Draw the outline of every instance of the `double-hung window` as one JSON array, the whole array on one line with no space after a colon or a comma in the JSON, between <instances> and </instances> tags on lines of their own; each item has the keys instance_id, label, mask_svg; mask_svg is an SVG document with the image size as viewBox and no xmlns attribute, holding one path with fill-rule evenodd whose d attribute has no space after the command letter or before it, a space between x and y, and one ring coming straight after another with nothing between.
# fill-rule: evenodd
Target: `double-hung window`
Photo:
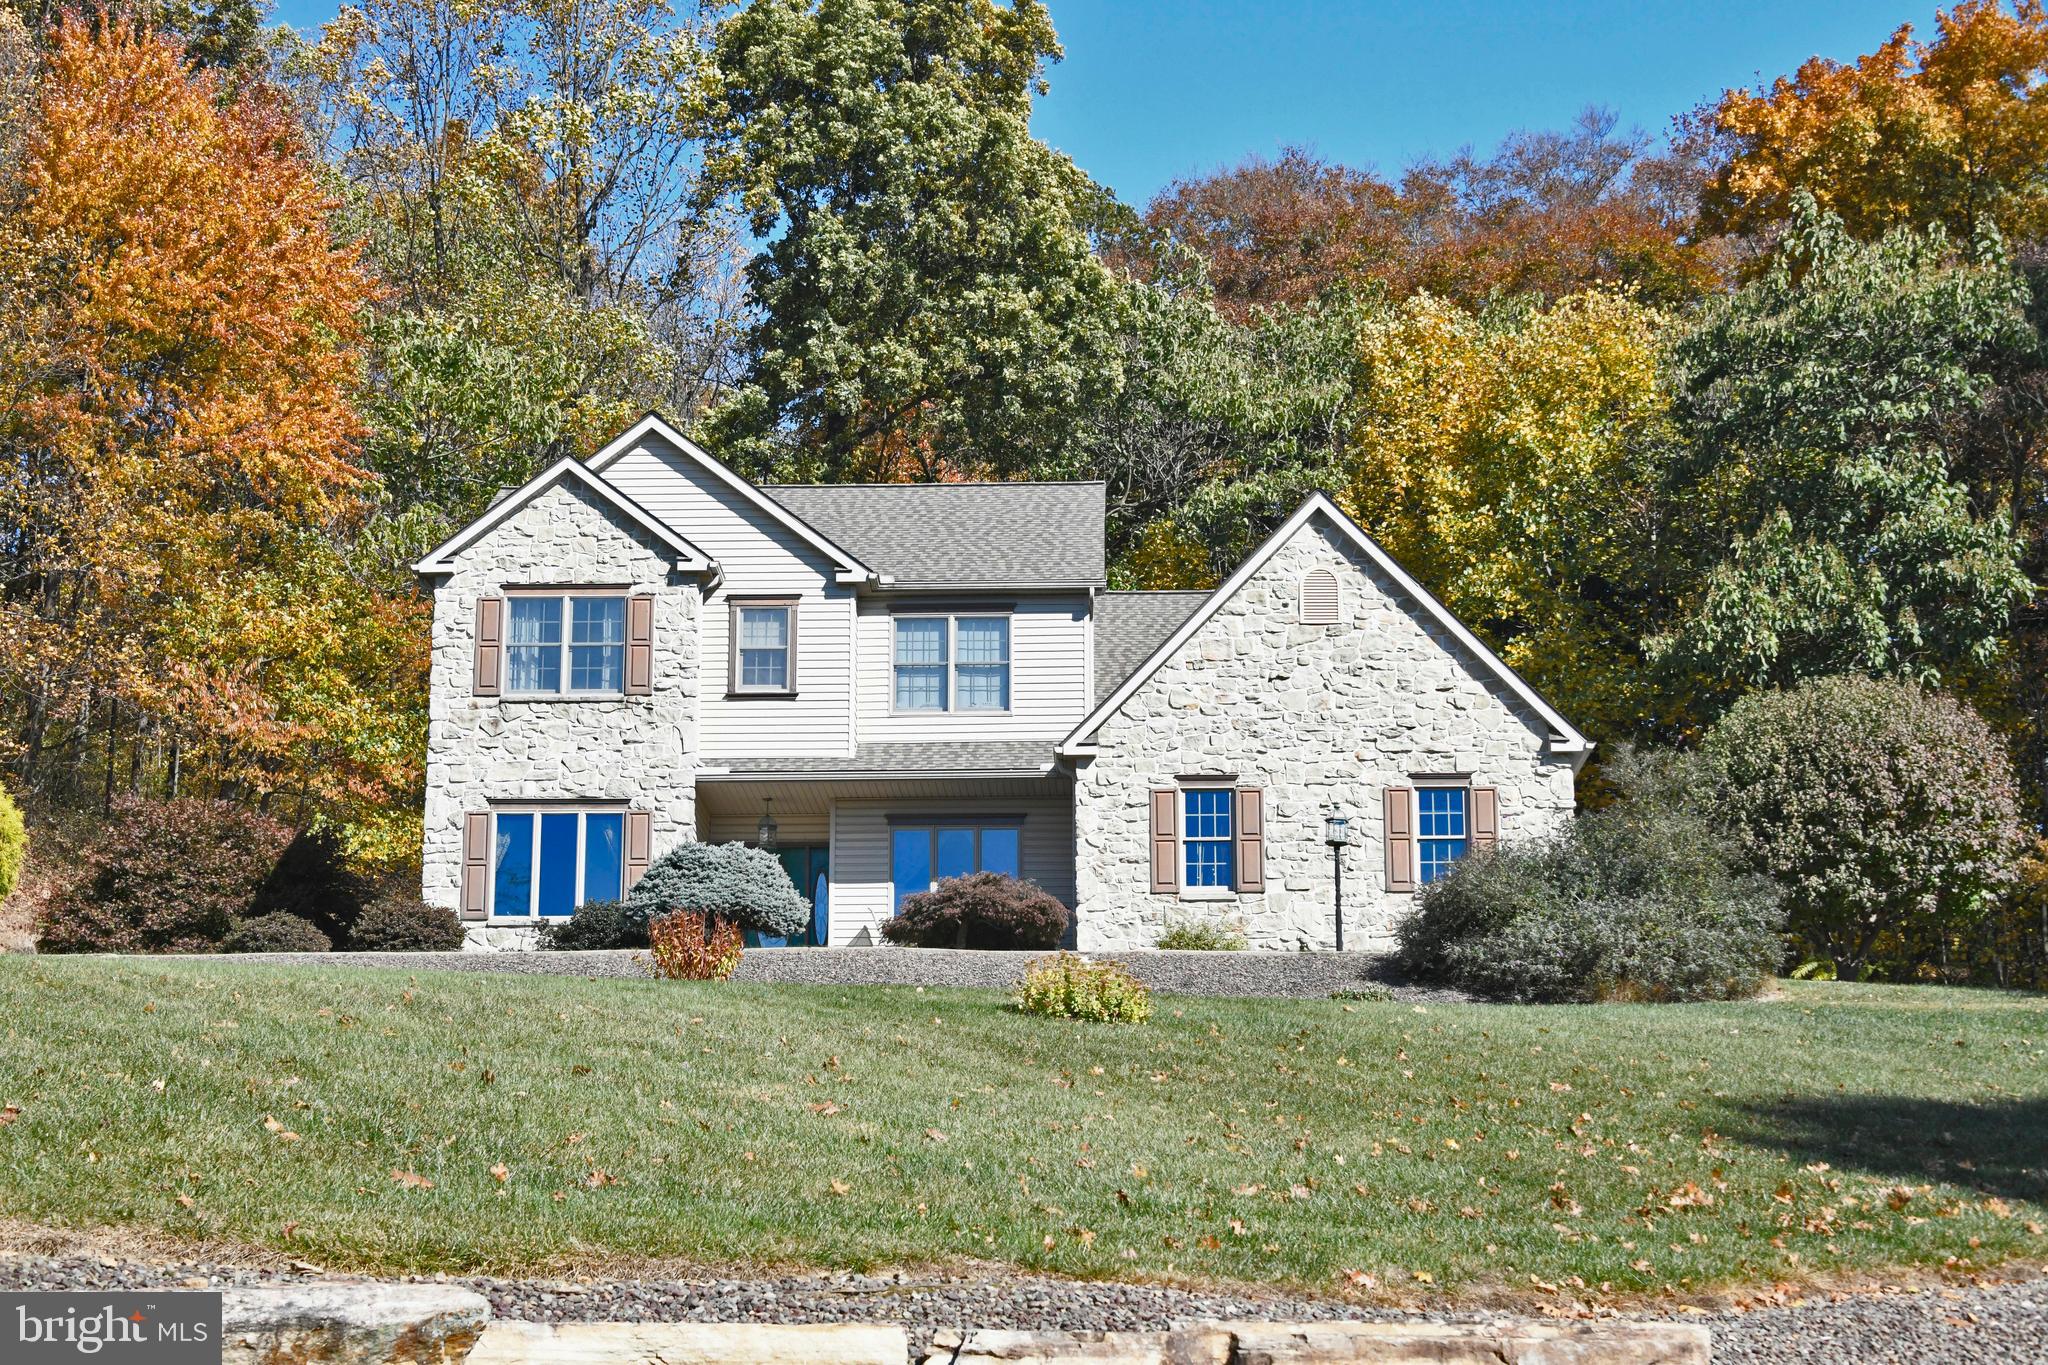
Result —
<instances>
[{"instance_id":1,"label":"double-hung window","mask_svg":"<svg viewBox=\"0 0 2048 1365\"><path fill-rule=\"evenodd\" d=\"M1016 824L934 823L928 824L904 824L891 828L893 903L899 913L906 897L932 889L939 881L983 871L1000 873L1013 877L1020 876L1021 830Z\"/></svg>"},{"instance_id":2,"label":"double-hung window","mask_svg":"<svg viewBox=\"0 0 2048 1365\"><path fill-rule=\"evenodd\" d=\"M507 809L492 813L491 918L565 917L585 902L620 899L623 883L625 813L621 810Z\"/></svg>"},{"instance_id":3,"label":"double-hung window","mask_svg":"<svg viewBox=\"0 0 2048 1365\"><path fill-rule=\"evenodd\" d=\"M795 691L794 659L796 624L796 603L786 599L736 599L731 608L732 667L729 690L735 694L764 695L789 695Z\"/></svg>"},{"instance_id":4,"label":"double-hung window","mask_svg":"<svg viewBox=\"0 0 2048 1365\"><path fill-rule=\"evenodd\" d=\"M1454 863L1467 854L1469 843L1469 789L1462 787L1418 787L1416 791L1419 882L1426 885L1442 878Z\"/></svg>"},{"instance_id":5,"label":"double-hung window","mask_svg":"<svg viewBox=\"0 0 2048 1365\"><path fill-rule=\"evenodd\" d=\"M1182 838L1185 887L1231 889L1235 884L1233 812L1233 790L1227 787L1187 787L1182 790Z\"/></svg>"},{"instance_id":6,"label":"double-hung window","mask_svg":"<svg viewBox=\"0 0 2048 1365\"><path fill-rule=\"evenodd\" d=\"M1010 706L1010 618L1006 615L898 615L894 620L893 667L893 709L898 712L1007 711Z\"/></svg>"},{"instance_id":7,"label":"double-hung window","mask_svg":"<svg viewBox=\"0 0 2048 1365\"><path fill-rule=\"evenodd\" d=\"M507 600L508 627L505 646L508 692L527 695L623 695L625 685L626 599L620 592L597 595L517 593Z\"/></svg>"}]
</instances>

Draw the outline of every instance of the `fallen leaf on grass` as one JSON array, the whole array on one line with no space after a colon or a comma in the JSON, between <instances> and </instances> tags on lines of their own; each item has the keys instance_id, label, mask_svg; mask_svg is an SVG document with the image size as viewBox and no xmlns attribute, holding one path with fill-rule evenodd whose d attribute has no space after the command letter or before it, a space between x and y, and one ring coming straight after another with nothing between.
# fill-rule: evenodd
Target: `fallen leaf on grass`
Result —
<instances>
[{"instance_id":1,"label":"fallen leaf on grass","mask_svg":"<svg viewBox=\"0 0 2048 1365\"><path fill-rule=\"evenodd\" d=\"M393 1168L391 1172L391 1180L407 1188L422 1189L434 1189L434 1181L412 1172Z\"/></svg>"},{"instance_id":2,"label":"fallen leaf on grass","mask_svg":"<svg viewBox=\"0 0 2048 1365\"><path fill-rule=\"evenodd\" d=\"M509 1169L503 1162L495 1164L489 1168L489 1173L497 1183L504 1184L509 1178Z\"/></svg>"},{"instance_id":3,"label":"fallen leaf on grass","mask_svg":"<svg viewBox=\"0 0 2048 1365\"><path fill-rule=\"evenodd\" d=\"M828 1100L817 1103L813 1103L807 1106L810 1112L823 1116L831 1116L843 1111L843 1107L832 1101Z\"/></svg>"},{"instance_id":4,"label":"fallen leaf on grass","mask_svg":"<svg viewBox=\"0 0 2048 1365\"><path fill-rule=\"evenodd\" d=\"M924 1135L929 1140L936 1143L944 1143L950 1140L947 1134L935 1128L927 1128Z\"/></svg>"},{"instance_id":5,"label":"fallen leaf on grass","mask_svg":"<svg viewBox=\"0 0 2048 1365\"><path fill-rule=\"evenodd\" d=\"M0 1128L10 1124L18 1118L22 1111L18 1105L10 1104L0 1108Z\"/></svg>"},{"instance_id":6,"label":"fallen leaf on grass","mask_svg":"<svg viewBox=\"0 0 2048 1365\"><path fill-rule=\"evenodd\" d=\"M836 1179L830 1181L829 1188L834 1196L844 1196L850 1192L850 1184L842 1180Z\"/></svg>"},{"instance_id":7,"label":"fallen leaf on grass","mask_svg":"<svg viewBox=\"0 0 2048 1365\"><path fill-rule=\"evenodd\" d=\"M617 1179L602 1169L593 1169L586 1177L583 1183L590 1188L600 1188L618 1183Z\"/></svg>"}]
</instances>

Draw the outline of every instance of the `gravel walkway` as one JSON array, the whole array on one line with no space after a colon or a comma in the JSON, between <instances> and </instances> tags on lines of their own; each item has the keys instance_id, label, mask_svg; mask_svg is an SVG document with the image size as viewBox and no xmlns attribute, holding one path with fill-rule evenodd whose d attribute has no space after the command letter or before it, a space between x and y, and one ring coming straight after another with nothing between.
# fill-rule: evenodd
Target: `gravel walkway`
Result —
<instances>
[{"instance_id":1,"label":"gravel walkway","mask_svg":"<svg viewBox=\"0 0 2048 1365\"><path fill-rule=\"evenodd\" d=\"M1396 998L1443 1002L1470 999L1461 993L1413 986L1401 982L1385 956L1364 952L1216 952L1136 950L1100 955L1120 962L1163 994L1237 997L1322 998L1337 990L1384 984ZM785 948L750 950L743 955L733 979L740 982L833 985L898 985L1007 989L1016 983L1026 966L1047 953L895 948ZM317 966L372 966L404 969L563 975L597 978L645 978L645 953L633 949L583 952L480 952L199 955L201 961Z\"/></svg>"},{"instance_id":2,"label":"gravel walkway","mask_svg":"<svg viewBox=\"0 0 2048 1365\"><path fill-rule=\"evenodd\" d=\"M1411 1312L1364 1308L1325 1300L1245 1297L1142 1285L1072 1282L991 1272L986 1275L819 1275L775 1279L542 1281L481 1278L453 1280L486 1294L498 1317L540 1321L902 1322L911 1334L914 1360L940 1328L1105 1329L1158 1330L1195 1318L1306 1320L1329 1318L1417 1322L1504 1321L1514 1315L1498 1312ZM2048 1357L2048 1278L1963 1287L1822 1297L1798 1306L1674 1316L1710 1326L1715 1361L1784 1365L1802 1362L1896 1362L1900 1365L2036 1365ZM40 1255L0 1250L0 1289L195 1288L302 1281L320 1277L311 1267L267 1268L207 1261L152 1261L74 1253Z\"/></svg>"}]
</instances>

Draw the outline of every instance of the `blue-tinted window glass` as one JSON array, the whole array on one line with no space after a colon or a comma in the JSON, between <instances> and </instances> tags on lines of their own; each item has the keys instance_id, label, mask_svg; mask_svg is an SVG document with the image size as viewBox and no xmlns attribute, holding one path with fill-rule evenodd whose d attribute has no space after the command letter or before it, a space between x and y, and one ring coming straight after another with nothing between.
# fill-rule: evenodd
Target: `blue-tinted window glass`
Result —
<instances>
[{"instance_id":1,"label":"blue-tinted window glass","mask_svg":"<svg viewBox=\"0 0 2048 1365\"><path fill-rule=\"evenodd\" d=\"M1416 794L1418 821L1419 879L1425 885L1441 878L1467 850L1467 791L1462 788L1419 788Z\"/></svg>"},{"instance_id":2,"label":"blue-tinted window glass","mask_svg":"<svg viewBox=\"0 0 2048 1365\"><path fill-rule=\"evenodd\" d=\"M936 880L968 875L976 871L976 831L970 827L945 827L936 832L936 862L934 870Z\"/></svg>"},{"instance_id":3,"label":"blue-tinted window glass","mask_svg":"<svg viewBox=\"0 0 2048 1365\"><path fill-rule=\"evenodd\" d=\"M1009 705L1009 645L1010 623L1007 617L963 618L956 621L957 666L955 671L957 707L962 710L1006 710Z\"/></svg>"},{"instance_id":4,"label":"blue-tinted window glass","mask_svg":"<svg viewBox=\"0 0 2048 1365\"><path fill-rule=\"evenodd\" d=\"M617 900L622 895L622 857L624 815L619 813L599 813L586 816L585 835L583 901Z\"/></svg>"},{"instance_id":5,"label":"blue-tinted window glass","mask_svg":"<svg viewBox=\"0 0 2048 1365\"><path fill-rule=\"evenodd\" d=\"M1234 846L1232 840L1231 815L1232 792L1226 788L1190 788L1183 793L1186 884L1192 887L1231 887L1234 883Z\"/></svg>"},{"instance_id":6,"label":"blue-tinted window glass","mask_svg":"<svg viewBox=\"0 0 2048 1365\"><path fill-rule=\"evenodd\" d=\"M514 596L508 600L509 623L506 650L509 689L514 692L559 692L561 688L562 599L553 597Z\"/></svg>"},{"instance_id":7,"label":"blue-tinted window glass","mask_svg":"<svg viewBox=\"0 0 2048 1365\"><path fill-rule=\"evenodd\" d=\"M493 913L500 916L524 916L532 913L532 866L534 817L529 814L500 814L495 817L493 860Z\"/></svg>"},{"instance_id":8,"label":"blue-tinted window glass","mask_svg":"<svg viewBox=\"0 0 2048 1365\"><path fill-rule=\"evenodd\" d=\"M947 705L947 620L943 618L908 618L895 620L895 710L945 710Z\"/></svg>"},{"instance_id":9,"label":"blue-tinted window glass","mask_svg":"<svg viewBox=\"0 0 2048 1365\"><path fill-rule=\"evenodd\" d=\"M626 599L617 596L570 598L570 688L579 691L623 691Z\"/></svg>"},{"instance_id":10,"label":"blue-tinted window glass","mask_svg":"<svg viewBox=\"0 0 2048 1365\"><path fill-rule=\"evenodd\" d=\"M1020 831L1015 828L985 828L980 833L980 870L999 873L1013 877L1020 877Z\"/></svg>"},{"instance_id":11,"label":"blue-tinted window glass","mask_svg":"<svg viewBox=\"0 0 2048 1365\"><path fill-rule=\"evenodd\" d=\"M784 691L789 689L789 609L785 607L744 607L739 610L740 686L746 690Z\"/></svg>"},{"instance_id":12,"label":"blue-tinted window glass","mask_svg":"<svg viewBox=\"0 0 2048 1365\"><path fill-rule=\"evenodd\" d=\"M931 831L927 829L897 829L892 833L892 876L896 910L900 911L904 900L909 896L929 890L932 885L931 850Z\"/></svg>"},{"instance_id":13,"label":"blue-tinted window glass","mask_svg":"<svg viewBox=\"0 0 2048 1365\"><path fill-rule=\"evenodd\" d=\"M578 839L582 816L575 813L548 813L541 816L541 841L538 886L538 908L541 915L565 916L573 913L577 900Z\"/></svg>"}]
</instances>

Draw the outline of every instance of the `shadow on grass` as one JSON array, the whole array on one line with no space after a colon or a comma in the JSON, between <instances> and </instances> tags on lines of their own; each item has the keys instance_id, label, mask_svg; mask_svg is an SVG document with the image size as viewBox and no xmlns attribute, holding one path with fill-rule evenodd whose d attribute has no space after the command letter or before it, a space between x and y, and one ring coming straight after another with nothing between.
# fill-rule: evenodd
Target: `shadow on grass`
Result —
<instances>
[{"instance_id":1,"label":"shadow on grass","mask_svg":"<svg viewBox=\"0 0 2048 1365\"><path fill-rule=\"evenodd\" d=\"M1867 1170L1907 1183L1944 1182L1998 1196L2048 1204L2048 1098L1978 1103L1872 1095L1840 1095L1744 1105L1745 1117L1754 1125L1749 1131L1729 1134L1751 1145L1781 1149L1799 1160Z\"/></svg>"}]
</instances>

